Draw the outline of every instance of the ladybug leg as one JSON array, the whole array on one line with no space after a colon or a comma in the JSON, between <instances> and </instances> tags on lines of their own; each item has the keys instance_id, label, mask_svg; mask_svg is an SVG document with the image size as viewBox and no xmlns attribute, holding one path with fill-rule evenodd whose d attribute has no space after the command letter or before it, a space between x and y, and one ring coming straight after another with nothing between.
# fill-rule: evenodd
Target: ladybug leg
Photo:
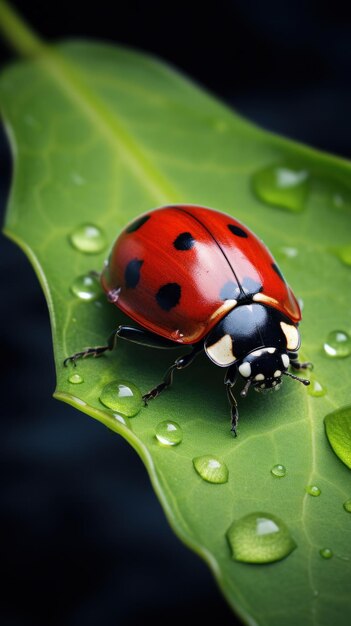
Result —
<instances>
[{"instance_id":1,"label":"ladybug leg","mask_svg":"<svg viewBox=\"0 0 351 626\"><path fill-rule=\"evenodd\" d=\"M163 381L145 394L143 396L144 405L147 406L149 400L154 399L164 390L168 388L173 382L173 374L175 369L178 369L177 360L166 372Z\"/></svg>"},{"instance_id":2,"label":"ladybug leg","mask_svg":"<svg viewBox=\"0 0 351 626\"><path fill-rule=\"evenodd\" d=\"M75 366L77 360L81 358L85 358L89 356L97 357L107 351L111 351L116 347L117 338L124 339L144 346L162 348L170 348L179 347L179 344L175 343L174 341L168 340L146 330L125 326L119 326L110 336L108 340L107 345L87 348L68 357L64 361L64 367L71 361Z\"/></svg>"},{"instance_id":3,"label":"ladybug leg","mask_svg":"<svg viewBox=\"0 0 351 626\"><path fill-rule=\"evenodd\" d=\"M297 370L306 369L313 369L313 364L310 362L299 362L298 357L298 353L296 352L288 352L289 360L290 358L290 363L291 367Z\"/></svg>"},{"instance_id":4,"label":"ladybug leg","mask_svg":"<svg viewBox=\"0 0 351 626\"><path fill-rule=\"evenodd\" d=\"M115 334L116 339L120 338L130 342L149 347L165 349L182 347L177 343L146 330L127 326L119 326Z\"/></svg>"},{"instance_id":5,"label":"ladybug leg","mask_svg":"<svg viewBox=\"0 0 351 626\"><path fill-rule=\"evenodd\" d=\"M148 401L155 398L164 390L171 386L173 382L174 371L183 369L189 366L194 360L199 353L199 352L203 350L203 342L199 342L198 344L194 344L193 348L191 352L185 355L178 358L169 368L165 374L162 382L156 386L143 396L145 406L147 405Z\"/></svg>"},{"instance_id":6,"label":"ladybug leg","mask_svg":"<svg viewBox=\"0 0 351 626\"><path fill-rule=\"evenodd\" d=\"M237 368L235 364L229 367L226 373L224 381L226 388L228 400L231 408L231 430L235 438L238 435L236 430L239 417L236 399L233 392L233 388L235 384L237 376Z\"/></svg>"},{"instance_id":7,"label":"ladybug leg","mask_svg":"<svg viewBox=\"0 0 351 626\"><path fill-rule=\"evenodd\" d=\"M72 362L75 367L76 365L76 361L81 358L85 358L89 356L97 357L104 353L105 351L109 350L113 350L115 346L117 336L117 332L113 332L109 337L107 345L103 346L91 347L85 349L70 356L65 359L63 363L65 368L69 362Z\"/></svg>"}]
</instances>

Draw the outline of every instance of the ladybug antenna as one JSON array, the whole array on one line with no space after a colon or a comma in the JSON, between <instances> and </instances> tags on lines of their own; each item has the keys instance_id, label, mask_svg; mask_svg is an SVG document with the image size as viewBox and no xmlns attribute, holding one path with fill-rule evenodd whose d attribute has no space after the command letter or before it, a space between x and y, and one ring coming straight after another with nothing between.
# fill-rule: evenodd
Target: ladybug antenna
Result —
<instances>
[{"instance_id":1,"label":"ladybug antenna","mask_svg":"<svg viewBox=\"0 0 351 626\"><path fill-rule=\"evenodd\" d=\"M250 386L252 382L252 381L250 378L246 383L240 394L242 397L246 397L248 393Z\"/></svg>"},{"instance_id":2,"label":"ladybug antenna","mask_svg":"<svg viewBox=\"0 0 351 626\"><path fill-rule=\"evenodd\" d=\"M310 385L310 380L301 378L297 376L290 373L291 372L284 371L283 374L288 376L300 382L306 386Z\"/></svg>"}]
</instances>

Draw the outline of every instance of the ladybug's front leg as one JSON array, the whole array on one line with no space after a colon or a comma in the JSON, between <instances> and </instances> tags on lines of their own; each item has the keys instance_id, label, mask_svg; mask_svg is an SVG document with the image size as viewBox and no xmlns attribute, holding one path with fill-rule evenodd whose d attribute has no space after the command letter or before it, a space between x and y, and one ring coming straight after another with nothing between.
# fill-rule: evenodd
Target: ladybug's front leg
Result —
<instances>
[{"instance_id":1,"label":"ladybug's front leg","mask_svg":"<svg viewBox=\"0 0 351 626\"><path fill-rule=\"evenodd\" d=\"M298 354L299 353L290 351L288 354L290 362L291 367L297 370L306 369L313 369L313 365L312 362L300 362L299 359Z\"/></svg>"},{"instance_id":2,"label":"ladybug's front leg","mask_svg":"<svg viewBox=\"0 0 351 626\"><path fill-rule=\"evenodd\" d=\"M91 347L85 349L70 356L65 359L63 363L65 368L70 361L75 365L77 360L81 358L85 358L89 356L97 357L101 355L108 350L113 350L115 346L118 331L114 331L110 336L108 340L107 345L103 346Z\"/></svg>"},{"instance_id":3,"label":"ladybug's front leg","mask_svg":"<svg viewBox=\"0 0 351 626\"><path fill-rule=\"evenodd\" d=\"M144 394L143 399L146 406L148 401L157 397L161 392L169 387L173 382L173 375L175 370L180 370L185 368L189 366L194 360L199 353L199 352L203 350L203 342L198 342L200 343L194 345L191 352L183 356L178 358L170 367L166 372L162 382L148 392L149 393Z\"/></svg>"},{"instance_id":4,"label":"ladybug's front leg","mask_svg":"<svg viewBox=\"0 0 351 626\"><path fill-rule=\"evenodd\" d=\"M238 436L236 430L239 417L238 409L236 400L233 392L233 388L235 384L237 376L237 368L235 364L229 367L226 373L224 381L226 388L228 400L231 408L231 430L234 436Z\"/></svg>"}]
</instances>

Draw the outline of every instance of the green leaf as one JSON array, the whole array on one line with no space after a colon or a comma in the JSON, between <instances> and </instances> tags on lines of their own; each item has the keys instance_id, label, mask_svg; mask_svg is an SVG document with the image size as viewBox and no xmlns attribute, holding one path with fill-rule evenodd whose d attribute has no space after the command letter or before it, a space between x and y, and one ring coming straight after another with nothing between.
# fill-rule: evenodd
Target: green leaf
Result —
<instances>
[{"instance_id":1,"label":"green leaf","mask_svg":"<svg viewBox=\"0 0 351 626\"><path fill-rule=\"evenodd\" d=\"M345 465L351 469L351 406L347 406L331 413L325 417L325 423L326 433L331 446L338 457L342 460Z\"/></svg>"},{"instance_id":2,"label":"green leaf","mask_svg":"<svg viewBox=\"0 0 351 626\"><path fill-rule=\"evenodd\" d=\"M5 232L23 248L34 266L45 292L51 317L57 373L56 398L72 404L124 437L142 458L170 523L181 539L206 560L229 603L246 623L270 626L350 624L351 584L350 518L342 503L351 498L350 472L331 451L323 430L324 415L349 403L350 358L330 358L323 350L323 342L332 330L350 331L351 271L336 251L350 249L351 164L284 140L253 127L176 72L156 60L132 51L88 42L69 42L44 51L30 41L27 47L40 53L35 61L17 63L4 72L0 84L2 108L15 162L15 174L8 209ZM177 376L173 387L133 417L123 418L98 400L105 385L118 379L136 384L143 393L159 382L175 354L121 343L113 354L79 362L75 371L63 367L63 358L87 346L99 345L125 317L95 291L97 286L79 278L100 269L116 235L130 219L156 206L172 202L198 203L230 213L253 229L273 251L286 278L303 301L302 356L315 364L312 396L303 386L288 378L279 393L266 396L250 393L247 399L239 399L240 419L237 439L231 437L228 408L223 387L223 371L200 356L197 363ZM275 564L248 564L233 560L226 533L236 520L261 511L283 522L296 549ZM99 227L108 244L104 250L87 254L72 246L72 233L85 224ZM228 467L228 481L215 484L203 479L195 469L192 460L205 456L214 458ZM154 435L159 422L178 422L183 440L175 445L162 445ZM85 300L71 292L78 279L78 289L89 291ZM281 477L270 472L277 463L287 468ZM317 485L322 494L313 498L305 487ZM323 559L319 550L332 549L333 558Z\"/></svg>"}]
</instances>

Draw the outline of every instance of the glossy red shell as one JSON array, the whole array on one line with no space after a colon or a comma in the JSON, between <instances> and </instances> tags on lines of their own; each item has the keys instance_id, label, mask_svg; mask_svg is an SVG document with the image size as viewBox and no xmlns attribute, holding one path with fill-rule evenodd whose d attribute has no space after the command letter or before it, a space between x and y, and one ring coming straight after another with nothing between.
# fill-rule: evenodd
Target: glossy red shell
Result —
<instances>
[{"instance_id":1,"label":"glossy red shell","mask_svg":"<svg viewBox=\"0 0 351 626\"><path fill-rule=\"evenodd\" d=\"M279 310L295 324L301 319L300 309L294 294L281 275L274 259L264 244L247 227L230 216L211 209L193 205L175 205L156 209L129 224L116 240L101 278L103 288L106 293L120 291L115 304L125 313L142 326L157 334L180 343L191 344L203 338L227 312L235 306L234 300L256 301ZM179 298L166 309L160 306L159 290L166 285L177 285ZM192 246L178 250L175 243L180 235L191 235ZM131 281L128 272L130 265L138 270Z\"/></svg>"}]
</instances>

